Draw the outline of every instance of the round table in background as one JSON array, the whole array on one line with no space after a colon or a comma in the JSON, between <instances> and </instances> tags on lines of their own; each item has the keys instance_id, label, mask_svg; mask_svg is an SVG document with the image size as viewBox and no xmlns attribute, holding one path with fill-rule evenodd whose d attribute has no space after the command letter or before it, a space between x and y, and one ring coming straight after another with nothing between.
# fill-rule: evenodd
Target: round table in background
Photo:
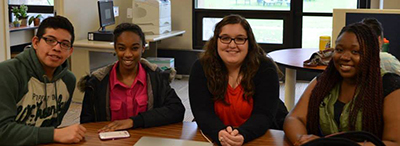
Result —
<instances>
[{"instance_id":1,"label":"round table in background","mask_svg":"<svg viewBox=\"0 0 400 146\"><path fill-rule=\"evenodd\" d=\"M285 104L290 111L294 106L295 97L296 75L296 70L303 70L317 72L321 72L325 70L326 66L319 66L313 67L305 66L304 67L303 62L311 57L312 53L313 53L319 50L316 48L292 48L288 49L282 49L270 52L268 55L270 57L279 65L285 66Z\"/></svg>"}]
</instances>

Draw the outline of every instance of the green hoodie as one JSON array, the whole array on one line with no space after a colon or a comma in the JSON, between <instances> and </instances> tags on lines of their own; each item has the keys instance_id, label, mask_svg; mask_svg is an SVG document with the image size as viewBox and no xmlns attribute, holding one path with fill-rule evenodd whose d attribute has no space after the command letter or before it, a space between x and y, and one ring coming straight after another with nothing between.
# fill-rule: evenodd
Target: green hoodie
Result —
<instances>
[{"instance_id":1,"label":"green hoodie","mask_svg":"<svg viewBox=\"0 0 400 146\"><path fill-rule=\"evenodd\" d=\"M37 57L35 50L33 48L29 48L14 58L0 63L0 144L11 145L33 145L53 142L54 129L61 123L62 119L69 107L74 89L75 89L76 77L67 69L69 63L65 62L55 70L53 78L50 82L46 75L43 68Z\"/></svg>"}]
</instances>

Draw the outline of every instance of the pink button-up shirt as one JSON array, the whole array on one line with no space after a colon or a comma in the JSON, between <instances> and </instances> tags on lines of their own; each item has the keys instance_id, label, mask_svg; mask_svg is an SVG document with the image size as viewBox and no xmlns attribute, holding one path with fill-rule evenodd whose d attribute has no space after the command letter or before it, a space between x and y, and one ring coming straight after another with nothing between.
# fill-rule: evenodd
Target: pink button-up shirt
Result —
<instances>
[{"instance_id":1,"label":"pink button-up shirt","mask_svg":"<svg viewBox=\"0 0 400 146\"><path fill-rule=\"evenodd\" d=\"M118 61L113 67L111 71L109 80L110 90L110 99L111 119L112 121L116 120L120 120L127 119L130 117L138 115L138 113L147 111L147 91L146 72L139 62L138 72L136 77L133 83L130 87L121 82L117 78L117 71Z\"/></svg>"}]
</instances>

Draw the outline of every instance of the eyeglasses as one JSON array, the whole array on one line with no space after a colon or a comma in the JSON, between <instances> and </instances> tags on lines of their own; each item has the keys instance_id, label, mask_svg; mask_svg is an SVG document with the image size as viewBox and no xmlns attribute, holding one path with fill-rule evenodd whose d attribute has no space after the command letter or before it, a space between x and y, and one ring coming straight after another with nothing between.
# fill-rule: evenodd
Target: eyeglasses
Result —
<instances>
[{"instance_id":1,"label":"eyeglasses","mask_svg":"<svg viewBox=\"0 0 400 146\"><path fill-rule=\"evenodd\" d=\"M60 44L60 47L61 49L66 51L71 49L71 45L72 46L70 42L66 41L62 41L60 42L55 39L56 38L48 37L42 37L45 42L49 45L52 46L57 46L55 45Z\"/></svg>"},{"instance_id":2,"label":"eyeglasses","mask_svg":"<svg viewBox=\"0 0 400 146\"><path fill-rule=\"evenodd\" d=\"M232 40L234 41L236 45L241 45L245 44L248 39L248 38L241 37L233 38L226 36L219 36L218 38L220 39L221 43L228 44L230 44Z\"/></svg>"}]
</instances>

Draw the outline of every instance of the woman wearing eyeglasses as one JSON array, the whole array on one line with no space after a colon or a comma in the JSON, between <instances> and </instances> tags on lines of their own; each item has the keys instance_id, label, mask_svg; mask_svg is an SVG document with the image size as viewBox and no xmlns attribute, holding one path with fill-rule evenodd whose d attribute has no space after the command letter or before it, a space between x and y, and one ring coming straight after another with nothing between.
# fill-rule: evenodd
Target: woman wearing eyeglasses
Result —
<instances>
[{"instance_id":1,"label":"woman wearing eyeglasses","mask_svg":"<svg viewBox=\"0 0 400 146\"><path fill-rule=\"evenodd\" d=\"M267 58L265 53L257 43L249 23L242 17L238 15L230 15L223 18L223 20L216 24L214 35L204 47L205 51L202 55L199 60L194 63L190 76L189 83L189 96L191 108L196 121L201 130L215 142L220 145L241 145L263 135L270 128L282 128L283 120L287 113L287 111L279 97L279 79L278 74L279 70L271 59Z\"/></svg>"}]
</instances>

